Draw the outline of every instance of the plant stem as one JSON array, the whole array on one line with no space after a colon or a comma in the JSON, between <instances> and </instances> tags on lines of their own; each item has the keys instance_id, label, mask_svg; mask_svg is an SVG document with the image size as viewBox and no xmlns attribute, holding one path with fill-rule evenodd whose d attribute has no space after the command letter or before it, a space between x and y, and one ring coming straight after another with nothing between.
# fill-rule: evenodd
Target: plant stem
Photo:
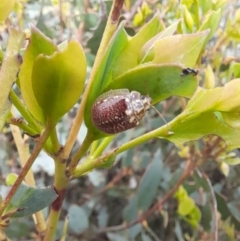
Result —
<instances>
[{"instance_id":1,"label":"plant stem","mask_svg":"<svg viewBox=\"0 0 240 241\"><path fill-rule=\"evenodd\" d=\"M11 90L9 96L13 104L17 109L30 126L36 130L36 131L41 132L42 128L43 129L41 125L34 120L34 119L28 111L20 100L19 98L13 90Z\"/></svg>"},{"instance_id":2,"label":"plant stem","mask_svg":"<svg viewBox=\"0 0 240 241\"><path fill-rule=\"evenodd\" d=\"M106 148L112 141L115 137L115 135L114 135L104 138L100 144L96 149L91 156L93 158L95 158L102 154L102 153Z\"/></svg>"},{"instance_id":3,"label":"plant stem","mask_svg":"<svg viewBox=\"0 0 240 241\"><path fill-rule=\"evenodd\" d=\"M94 82L95 76L97 74L99 67L100 66L109 42L117 27L118 20L120 15L120 14L117 13L120 12L123 2L123 0L114 0L112 6L110 13L102 39L95 60L94 65L91 72L88 84L84 92L81 103L80 108L79 108L75 119L71 129L64 148L63 150L62 157L64 159L68 159L70 153L74 144L81 125L83 121L84 111L87 100L91 87Z\"/></svg>"},{"instance_id":4,"label":"plant stem","mask_svg":"<svg viewBox=\"0 0 240 241\"><path fill-rule=\"evenodd\" d=\"M11 130L16 144L22 166L24 166L25 165L27 160L29 157L29 146L26 141L27 139L24 140L21 135L20 130L18 127L11 125L10 126ZM38 233L42 233L44 232L46 228L46 224L43 213L44 212L40 211L34 214L33 214L36 227ZM34 187L36 186L34 176L32 171L31 168L27 174L26 173L25 179L26 183L31 186Z\"/></svg>"},{"instance_id":5,"label":"plant stem","mask_svg":"<svg viewBox=\"0 0 240 241\"><path fill-rule=\"evenodd\" d=\"M22 169L21 172L13 185L6 198L2 204L0 211L0 216L2 215L5 209L10 202L13 197L17 191L20 185L23 181L28 172L32 165L34 161L42 149L49 136L51 130L49 129L48 124L47 126L43 133L39 139L37 144L34 149L31 155L28 159L26 163Z\"/></svg>"},{"instance_id":6,"label":"plant stem","mask_svg":"<svg viewBox=\"0 0 240 241\"><path fill-rule=\"evenodd\" d=\"M56 128L55 126L51 132L50 136L52 147L52 149L54 153L58 153L59 149L60 151L60 146L57 135Z\"/></svg>"},{"instance_id":7,"label":"plant stem","mask_svg":"<svg viewBox=\"0 0 240 241\"><path fill-rule=\"evenodd\" d=\"M95 141L91 144L90 151L90 155L91 155L95 152L98 147L100 143L100 142L101 141L97 140Z\"/></svg>"},{"instance_id":8,"label":"plant stem","mask_svg":"<svg viewBox=\"0 0 240 241\"><path fill-rule=\"evenodd\" d=\"M55 161L55 173L54 188L55 190L58 195L57 199L52 203L50 213L48 219L48 223L44 239L44 241L49 241L53 240L57 227L61 210L62 204L64 199L66 188L69 183L69 180L66 175L66 162L62 162L60 158L56 156Z\"/></svg>"},{"instance_id":9,"label":"plant stem","mask_svg":"<svg viewBox=\"0 0 240 241\"><path fill-rule=\"evenodd\" d=\"M68 174L71 175L76 167L79 161L87 151L92 143L93 142L93 138L91 134L88 132L82 144L75 154L74 155L71 160L68 168Z\"/></svg>"},{"instance_id":10,"label":"plant stem","mask_svg":"<svg viewBox=\"0 0 240 241\"><path fill-rule=\"evenodd\" d=\"M86 173L95 168L101 167L102 165L106 164L106 159L113 155L115 155L132 148L154 138L165 137L163 136L167 137L169 132L169 127L172 128L182 122L186 117L187 113L183 113L177 117L169 123L157 129L147 133L130 141L115 149L110 151L107 153L97 158L87 158L84 162L79 164L75 169L73 173L71 178L75 178L80 176ZM197 113L190 116L192 117L192 118L197 116L199 114Z\"/></svg>"}]
</instances>

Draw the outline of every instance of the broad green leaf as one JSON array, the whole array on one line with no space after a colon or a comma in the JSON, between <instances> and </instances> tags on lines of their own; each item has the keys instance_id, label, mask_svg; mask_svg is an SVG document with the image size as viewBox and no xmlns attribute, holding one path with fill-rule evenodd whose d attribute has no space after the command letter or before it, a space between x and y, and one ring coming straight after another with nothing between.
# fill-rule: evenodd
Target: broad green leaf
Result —
<instances>
[{"instance_id":1,"label":"broad green leaf","mask_svg":"<svg viewBox=\"0 0 240 241\"><path fill-rule=\"evenodd\" d=\"M89 93L85 109L85 113L84 116L85 122L88 128L91 126L91 130L95 132L95 133L99 133L99 131L92 125L91 124L91 118L90 114L91 112L91 108L96 98L103 92L102 88L103 89L107 82L111 81L112 79L111 68L115 58L118 56L122 49L127 43L128 42L126 33L123 27L123 25L122 24L116 33L113 37L104 55L104 57L98 70L95 77L94 82L91 87L90 93Z\"/></svg>"},{"instance_id":2,"label":"broad green leaf","mask_svg":"<svg viewBox=\"0 0 240 241\"><path fill-rule=\"evenodd\" d=\"M207 111L209 112L215 110L213 111L230 112L239 112L240 110L240 102L239 98L240 92L240 79L234 79L222 87L218 87L213 89L203 89L199 87L198 90L189 102L186 111L191 112L200 112Z\"/></svg>"},{"instance_id":3,"label":"broad green leaf","mask_svg":"<svg viewBox=\"0 0 240 241\"><path fill-rule=\"evenodd\" d=\"M157 64L168 63L175 63L184 65L188 67L194 67L195 64L203 47L205 41L210 31L208 30L202 32L194 34L190 34L176 35L164 38L161 39L155 42L154 49L155 54L154 58L152 62Z\"/></svg>"},{"instance_id":4,"label":"broad green leaf","mask_svg":"<svg viewBox=\"0 0 240 241\"><path fill-rule=\"evenodd\" d=\"M174 95L187 97L191 97L195 91L197 87L197 81L196 77L191 74L186 76L182 75L183 68L178 65L164 65L148 63L139 66L127 72L112 82L105 90L106 91L110 89L117 89L126 88L130 90L135 90L145 95L149 95L152 99L153 104L154 104Z\"/></svg>"},{"instance_id":5,"label":"broad green leaf","mask_svg":"<svg viewBox=\"0 0 240 241\"><path fill-rule=\"evenodd\" d=\"M35 188L21 184L13 198L7 207L5 211L5 213L12 210L19 208L25 208L21 211L16 213L13 217L22 217L30 215L35 213L50 205L57 197L57 195L52 187L42 188Z\"/></svg>"},{"instance_id":6,"label":"broad green leaf","mask_svg":"<svg viewBox=\"0 0 240 241\"><path fill-rule=\"evenodd\" d=\"M138 62L144 63L147 62L152 61L154 57L155 52L154 51L154 45L157 40L170 36L172 36L177 29L178 23L179 25L180 20L177 21L165 29L164 29L159 33L144 44L139 55Z\"/></svg>"},{"instance_id":7,"label":"broad green leaf","mask_svg":"<svg viewBox=\"0 0 240 241\"><path fill-rule=\"evenodd\" d=\"M186 141L196 140L205 135L212 134L222 137L228 146L232 148L240 146L240 141L238 137L240 133L239 125L239 121L237 124L237 119L235 113L240 113L240 102L239 98L240 90L240 79L235 79L226 84L225 86L212 89L203 89L199 87L198 90L191 99L183 113L176 118L173 122L175 122L171 128L173 135L166 137L167 139L172 141L177 144L181 144ZM229 123L234 123L234 125L230 127ZM228 121L224 123L227 115ZM222 116L225 118L220 118ZM171 123L169 123L170 127Z\"/></svg>"},{"instance_id":8,"label":"broad green leaf","mask_svg":"<svg viewBox=\"0 0 240 241\"><path fill-rule=\"evenodd\" d=\"M25 103L28 109L35 119L36 119L40 122L44 123L44 116L42 110L37 101L34 94L32 84L32 71L34 62L37 56L41 54L48 56L52 55L56 50L57 52L57 48L51 41L51 40L44 36L40 31L35 28L31 28L31 35L29 43L23 57L23 63L21 66L19 76L19 82L22 96ZM45 66L41 71L45 70Z\"/></svg>"},{"instance_id":9,"label":"broad green leaf","mask_svg":"<svg viewBox=\"0 0 240 241\"><path fill-rule=\"evenodd\" d=\"M156 196L158 188L160 184L160 182L162 175L161 171L165 170L164 169L164 166L162 160L162 156L159 150L155 155L154 159L152 162L147 168L141 180L139 188L137 192L138 208L139 209L145 211L149 208L153 201Z\"/></svg>"},{"instance_id":10,"label":"broad green leaf","mask_svg":"<svg viewBox=\"0 0 240 241\"><path fill-rule=\"evenodd\" d=\"M145 64L129 71L112 82L107 86L105 88L102 92L106 92L111 89L119 89L126 88L130 90L135 90L145 95L149 95L152 99L152 103L154 104L167 98L173 95L188 97L192 96L197 87L197 81L196 77L191 74L187 75L182 75L183 67L176 65L165 65L149 64ZM96 138L102 137L106 135L95 128L91 122L91 107L95 99L91 102L89 101L88 105L85 110L85 122L89 129L97 135Z\"/></svg>"},{"instance_id":11,"label":"broad green leaf","mask_svg":"<svg viewBox=\"0 0 240 241\"><path fill-rule=\"evenodd\" d=\"M154 37L157 34L162 30L164 29L163 23L160 20L158 16L155 16L151 21L144 25L136 35L130 39L129 39L128 43L125 47L121 52L121 53L115 61L114 65L113 74L113 79L114 79L121 75L130 69L136 67L138 63L138 56L141 49L147 41Z\"/></svg>"},{"instance_id":12,"label":"broad green leaf","mask_svg":"<svg viewBox=\"0 0 240 241\"><path fill-rule=\"evenodd\" d=\"M219 24L221 17L221 9L216 10L218 11L213 11L209 12L200 28L199 27L199 32L204 31L202 30L210 29L210 32L205 40L204 45L205 46L212 37L215 34Z\"/></svg>"},{"instance_id":13,"label":"broad green leaf","mask_svg":"<svg viewBox=\"0 0 240 241\"><path fill-rule=\"evenodd\" d=\"M34 62L32 74L32 86L34 94L39 106L41 107L44 118L44 124L48 119L53 127L63 115L72 108L79 98L83 90L86 74L86 60L81 46L75 41L71 41L68 45L66 49L61 52L57 52L50 56L39 55Z\"/></svg>"},{"instance_id":14,"label":"broad green leaf","mask_svg":"<svg viewBox=\"0 0 240 241\"><path fill-rule=\"evenodd\" d=\"M0 3L0 21L1 21L5 20L13 9L14 5L16 1L17 0L1 0Z\"/></svg>"},{"instance_id":15,"label":"broad green leaf","mask_svg":"<svg viewBox=\"0 0 240 241\"><path fill-rule=\"evenodd\" d=\"M180 145L186 142L193 140L197 140L204 136L211 134L214 134L223 138L227 145L231 148L235 147L240 146L240 141L238 137L240 135L240 131L232 128L228 125L219 121L216 117L214 113L201 113L203 114L193 117L195 118L190 119L190 116L186 116L186 119L183 118L181 122L171 127L171 131L175 133L165 138L173 142L178 145Z\"/></svg>"}]
</instances>

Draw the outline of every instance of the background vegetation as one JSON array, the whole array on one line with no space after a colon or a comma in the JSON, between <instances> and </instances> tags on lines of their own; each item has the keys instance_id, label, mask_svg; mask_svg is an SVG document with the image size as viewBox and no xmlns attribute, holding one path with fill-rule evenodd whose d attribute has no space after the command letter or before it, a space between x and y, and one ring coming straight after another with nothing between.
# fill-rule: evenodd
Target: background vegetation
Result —
<instances>
[{"instance_id":1,"label":"background vegetation","mask_svg":"<svg viewBox=\"0 0 240 241\"><path fill-rule=\"evenodd\" d=\"M168 86L153 97L155 106L170 124L163 126L165 123L153 109L149 111L138 127L111 137L106 137L93 128L87 111L85 117L86 126L82 125L71 153L76 153L81 145L88 130L92 130L95 136L104 137L100 153L91 156L98 158L103 152L110 156L106 165L94 165L102 169L94 169L82 176L83 170L73 173L74 179L68 183L55 238L63 240L119 241L132 240L153 241L196 240L240 240L240 223L239 154L239 83L240 67L239 62L240 14L238 1L218 0L214 1L200 0L140 1L124 1L121 20L125 21L123 26L129 36L133 36L145 27L151 32L153 28L151 24L157 16L173 37L171 41L167 38L165 48L156 48L154 53L155 63L177 63L199 70L198 76L187 76L187 83L185 87L176 78L182 72L182 67L162 67L161 73L165 73L170 82L170 94L166 94ZM93 1L73 0L17 1L9 0L5 6L0 4L0 30L1 62L7 55L7 44L12 26L20 27L34 44L34 37L39 38L43 47L48 44L39 30L57 45L66 46L65 40L75 39L82 45L86 58L87 80L92 72L92 68L110 13L112 1ZM5 233L10 240L42 240L45 221L34 220L31 215L42 209L43 220L47 218L50 209L49 205L57 198L51 188L44 188L56 182L54 160L42 150L32 166L37 189L21 185L13 200L8 206L0 221L2 241ZM23 58L20 75L10 94L10 99L14 103L9 114L9 106L5 107L6 112L1 110L1 124L4 124L0 138L1 194L4 199L16 179L15 175L8 173L21 173L28 151L32 152L36 142L36 132L17 118L23 115L16 99L22 99L26 102L27 85L24 87L27 74L21 78L21 74L28 71L27 58ZM38 84L34 91L45 115L35 114L42 123L48 123L45 117L51 116L52 126L58 122L56 129L60 145L64 145L68 136L81 102L79 98L83 88L73 90L70 96L60 95L56 101L63 113L49 111L48 106L54 106L54 102L45 102L51 94L43 96ZM107 62L112 75L131 67L124 63L138 47L133 44L121 54L116 52L123 42L112 41L115 45L107 45L118 58L107 57L112 61ZM84 69L84 62L74 57L82 54L81 50L72 43L73 52L63 55L62 66L71 66L75 62L80 61L79 69ZM106 89L138 86L138 80L142 74L136 73L134 81L128 84L128 77L123 77L121 84L107 82L110 77L106 74ZM140 136L146 137L116 155L110 151ZM48 68L39 59L35 78L46 79ZM149 40L144 38L140 52L135 55L140 58L145 54L143 63L152 57L152 52L143 44ZM147 89L151 98L156 87L151 81L138 88ZM86 106L87 110L98 93L92 89ZM22 45L18 56L20 65L27 46ZM162 126L159 133L151 138L145 134ZM90 155L94 153L101 144L97 141L90 147ZM199 42L191 42L189 36L195 33L199 34ZM186 39L181 43L177 42L176 34L186 34ZM76 80L83 77L84 73L73 67L72 72L76 71ZM54 74L60 72L61 66L53 61ZM32 114L36 108L31 101L26 105ZM72 98L76 95L74 107L64 101ZM53 149L44 146L48 153L59 148L53 144ZM0 80L5 76L3 64L1 69ZM197 84L203 88L194 96ZM175 135L165 135L169 127ZM179 85L176 90L172 87L175 82ZM184 61L176 58L182 54ZM15 81L15 72L10 70ZM26 178L26 183L34 183ZM95 85L98 86L96 73ZM29 132L31 137L22 133ZM61 118L68 109L72 109ZM152 70L145 75L152 74ZM27 204L24 199L30 200Z\"/></svg>"}]
</instances>

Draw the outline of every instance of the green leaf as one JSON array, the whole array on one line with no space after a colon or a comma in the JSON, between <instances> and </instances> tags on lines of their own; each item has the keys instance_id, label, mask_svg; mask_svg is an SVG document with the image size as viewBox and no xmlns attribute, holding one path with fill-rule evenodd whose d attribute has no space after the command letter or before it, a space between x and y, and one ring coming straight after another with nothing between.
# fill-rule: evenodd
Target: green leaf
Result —
<instances>
[{"instance_id":1,"label":"green leaf","mask_svg":"<svg viewBox=\"0 0 240 241\"><path fill-rule=\"evenodd\" d=\"M42 188L35 188L22 184L21 184L16 193L7 207L5 211L5 213L12 210L19 208L24 208L23 210L13 215L13 217L22 217L30 215L35 213L50 205L57 197L57 195L52 187Z\"/></svg>"},{"instance_id":2,"label":"green leaf","mask_svg":"<svg viewBox=\"0 0 240 241\"><path fill-rule=\"evenodd\" d=\"M5 120L8 107L8 100L9 94L13 84L16 80L16 76L17 76L19 70L20 64L17 57L22 46L25 36L23 32L17 29L11 28L9 28L9 37L7 45L6 53L3 60L0 71L0 115L3 123ZM4 123L0 124L3 125Z\"/></svg>"},{"instance_id":3,"label":"green leaf","mask_svg":"<svg viewBox=\"0 0 240 241\"><path fill-rule=\"evenodd\" d=\"M232 148L240 146L240 141L238 137L240 133L240 129L234 127L238 126L240 125L229 126L229 120L226 124L223 119L228 115L228 120L232 117L236 123L236 116L231 114L240 112L240 102L239 98L240 90L240 79L236 79L231 81L223 87L219 87L212 89L203 89L199 87L198 90L191 99L183 113L178 116L173 122L174 123L171 128L173 135L167 136L166 138L178 144L182 144L183 142L192 140L196 140L205 135L212 134L222 137L228 146ZM225 112L224 115L218 112ZM223 116L224 118L219 118ZM171 126L171 123L168 124Z\"/></svg>"},{"instance_id":4,"label":"green leaf","mask_svg":"<svg viewBox=\"0 0 240 241\"><path fill-rule=\"evenodd\" d=\"M224 221L225 220L230 217L231 219L231 223L233 223L238 231L240 230L240 221L236 218L234 213L232 213L232 208L229 209L227 201L223 196L217 193L215 193L217 204L218 211L221 213L221 217Z\"/></svg>"},{"instance_id":5,"label":"green leaf","mask_svg":"<svg viewBox=\"0 0 240 241\"><path fill-rule=\"evenodd\" d=\"M199 0L199 5L201 8L204 16L209 10L211 10L213 2L212 4L212 1L206 0Z\"/></svg>"},{"instance_id":6,"label":"green leaf","mask_svg":"<svg viewBox=\"0 0 240 241\"><path fill-rule=\"evenodd\" d=\"M191 213L195 206L195 204L193 200L191 198L188 197L178 200L179 202L178 210L178 214L182 216L185 216Z\"/></svg>"},{"instance_id":7,"label":"green leaf","mask_svg":"<svg viewBox=\"0 0 240 241\"><path fill-rule=\"evenodd\" d=\"M240 63L233 63L233 74L235 78L239 78L240 76Z\"/></svg>"},{"instance_id":8,"label":"green leaf","mask_svg":"<svg viewBox=\"0 0 240 241\"><path fill-rule=\"evenodd\" d=\"M104 17L99 23L97 27L95 29L93 33L93 36L88 40L87 44L87 48L89 48L90 49L92 54L96 55L97 52L100 44L100 40L101 41L104 30L105 29L107 20Z\"/></svg>"},{"instance_id":9,"label":"green leaf","mask_svg":"<svg viewBox=\"0 0 240 241\"><path fill-rule=\"evenodd\" d=\"M236 112L240 111L240 102L239 98L240 92L240 79L235 79L226 84L225 86L212 89L201 89L199 86L198 90L189 102L187 107L187 111L196 112L210 111L231 112Z\"/></svg>"},{"instance_id":10,"label":"green leaf","mask_svg":"<svg viewBox=\"0 0 240 241\"><path fill-rule=\"evenodd\" d=\"M194 34L190 34L176 35L164 38L159 40L155 42L154 49L155 54L154 58L152 62L157 64L168 63L175 63L184 65L188 67L194 67L195 64L203 47L205 41L210 31L208 30L202 32Z\"/></svg>"},{"instance_id":11,"label":"green leaf","mask_svg":"<svg viewBox=\"0 0 240 241\"><path fill-rule=\"evenodd\" d=\"M153 162L149 165L148 166L141 180L139 188L137 192L138 208L138 209L142 210L146 210L149 208L153 201L156 196L158 188L160 184L160 182L162 175L161 170L164 170L164 168L160 151L158 151L155 155Z\"/></svg>"},{"instance_id":12,"label":"green leaf","mask_svg":"<svg viewBox=\"0 0 240 241\"><path fill-rule=\"evenodd\" d=\"M114 59L118 56L122 49L127 43L127 36L125 31L123 27L123 25L121 25L118 30L113 37L112 41L110 43L99 68L96 74L94 79L94 83L92 84L90 92L88 96L84 114L85 124L86 122L87 127L91 129L91 131L100 136L102 134L92 125L91 121L91 117L90 115L91 111L91 108L95 100L102 92L102 90L107 83L112 80L112 64L114 63Z\"/></svg>"},{"instance_id":13,"label":"green leaf","mask_svg":"<svg viewBox=\"0 0 240 241\"><path fill-rule=\"evenodd\" d=\"M117 59L115 60L113 72L113 79L114 79L126 72L128 70L137 66L138 62L138 57L141 49L145 44L146 42L155 36L162 30L164 29L164 27L158 16L155 16L154 18L142 27L138 33L128 41L128 43L125 47L121 52Z\"/></svg>"},{"instance_id":14,"label":"green leaf","mask_svg":"<svg viewBox=\"0 0 240 241\"><path fill-rule=\"evenodd\" d=\"M138 216L138 208L137 210L138 196L136 195L132 197L129 202L128 205L124 208L123 213L123 219L128 222L135 221Z\"/></svg>"},{"instance_id":15,"label":"green leaf","mask_svg":"<svg viewBox=\"0 0 240 241\"><path fill-rule=\"evenodd\" d=\"M4 21L8 16L13 9L14 5L16 1L17 0L1 0L0 3L0 21Z\"/></svg>"},{"instance_id":16,"label":"green leaf","mask_svg":"<svg viewBox=\"0 0 240 241\"><path fill-rule=\"evenodd\" d=\"M197 228L199 225L199 223L201 219L201 213L198 207L196 206L194 206L194 207L190 213L186 216L183 217L184 220L190 224L193 228Z\"/></svg>"},{"instance_id":17,"label":"green leaf","mask_svg":"<svg viewBox=\"0 0 240 241\"><path fill-rule=\"evenodd\" d=\"M145 95L149 95L152 99L153 104L154 104L174 95L187 97L191 97L195 91L197 87L197 80L195 76L191 75L183 76L182 73L183 68L178 65L163 65L153 64L144 64L126 72L126 73L115 80L104 90L106 91L110 89L117 89L126 88L130 90L135 90Z\"/></svg>"},{"instance_id":18,"label":"green leaf","mask_svg":"<svg viewBox=\"0 0 240 241\"><path fill-rule=\"evenodd\" d=\"M203 114L192 119L186 117L185 121L184 119L179 123L171 127L171 131L175 133L170 136L164 137L178 145L180 145L188 141L197 140L206 135L214 134L223 138L227 145L231 148L236 147L240 145L240 140L236 137L240 134L240 130L236 130L225 124L219 121L216 117L214 113L203 113Z\"/></svg>"},{"instance_id":19,"label":"green leaf","mask_svg":"<svg viewBox=\"0 0 240 241\"><path fill-rule=\"evenodd\" d=\"M204 21L200 28L199 27L199 32L204 31L202 30L210 29L210 32L205 40L204 45L205 46L212 37L215 34L219 24L221 17L221 9L216 10L218 11L210 11L207 16L206 16Z\"/></svg>"},{"instance_id":20,"label":"green leaf","mask_svg":"<svg viewBox=\"0 0 240 241\"><path fill-rule=\"evenodd\" d=\"M52 42L52 41L45 36L37 29L32 27L31 32L31 36L26 50L23 57L23 63L21 66L19 76L19 82L22 96L25 103L32 116L40 122L44 123L44 116L42 110L37 101L34 94L32 84L32 71L34 62L37 56L41 54L48 56L52 55L56 50L57 52L57 48Z\"/></svg>"},{"instance_id":21,"label":"green leaf","mask_svg":"<svg viewBox=\"0 0 240 241\"><path fill-rule=\"evenodd\" d=\"M72 108L79 98L83 90L86 73L86 60L81 46L75 41L71 41L68 45L66 49L61 52L57 52L50 56L41 55L37 57L34 63L32 74L32 86L35 97L42 111L44 118L44 124L48 120L52 126L56 125L57 121L68 111Z\"/></svg>"},{"instance_id":22,"label":"green leaf","mask_svg":"<svg viewBox=\"0 0 240 241\"><path fill-rule=\"evenodd\" d=\"M88 217L85 210L81 207L76 205L71 205L68 210L69 220L69 228L76 234L80 234L84 232L89 226L89 222Z\"/></svg>"},{"instance_id":23,"label":"green leaf","mask_svg":"<svg viewBox=\"0 0 240 241\"><path fill-rule=\"evenodd\" d=\"M172 36L177 29L178 23L179 25L180 20L177 21L165 29L163 29L163 30L148 41L146 42L142 48L138 58L139 60L138 62L144 63L147 62L152 61L154 57L154 45L157 40L170 36Z\"/></svg>"},{"instance_id":24,"label":"green leaf","mask_svg":"<svg viewBox=\"0 0 240 241\"><path fill-rule=\"evenodd\" d=\"M201 208L202 216L201 224L203 227L205 231L210 231L211 229L212 213L211 207L209 203L205 203L207 204L205 205Z\"/></svg>"},{"instance_id":25,"label":"green leaf","mask_svg":"<svg viewBox=\"0 0 240 241\"><path fill-rule=\"evenodd\" d=\"M230 157L225 159L224 158L224 163L225 161L228 165L232 166L240 164L240 158L239 157L231 158Z\"/></svg>"}]
</instances>

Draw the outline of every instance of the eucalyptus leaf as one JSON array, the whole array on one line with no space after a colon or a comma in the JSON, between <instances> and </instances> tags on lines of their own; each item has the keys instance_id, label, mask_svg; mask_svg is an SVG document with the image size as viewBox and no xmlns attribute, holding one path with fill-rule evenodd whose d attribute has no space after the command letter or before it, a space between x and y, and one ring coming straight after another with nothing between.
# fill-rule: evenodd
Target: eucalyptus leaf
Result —
<instances>
[{"instance_id":1,"label":"eucalyptus leaf","mask_svg":"<svg viewBox=\"0 0 240 241\"><path fill-rule=\"evenodd\" d=\"M75 205L71 205L69 208L68 212L69 218L69 228L76 234L80 234L84 232L89 226L89 222L88 217L85 211L82 207Z\"/></svg>"},{"instance_id":2,"label":"eucalyptus leaf","mask_svg":"<svg viewBox=\"0 0 240 241\"><path fill-rule=\"evenodd\" d=\"M50 205L57 197L57 195L52 187L42 188L35 188L22 184L21 184L16 193L8 205L5 211L5 213L12 210L19 208L23 208L23 210L18 212L17 213L12 216L14 217L22 217L34 214L35 213Z\"/></svg>"},{"instance_id":3,"label":"eucalyptus leaf","mask_svg":"<svg viewBox=\"0 0 240 241\"><path fill-rule=\"evenodd\" d=\"M156 153L152 162L147 168L141 180L139 188L137 192L138 205L138 209L146 211L149 208L153 201L156 196L158 188L160 184L160 182L164 168L162 160L162 156L160 152L156 152Z\"/></svg>"}]
</instances>

